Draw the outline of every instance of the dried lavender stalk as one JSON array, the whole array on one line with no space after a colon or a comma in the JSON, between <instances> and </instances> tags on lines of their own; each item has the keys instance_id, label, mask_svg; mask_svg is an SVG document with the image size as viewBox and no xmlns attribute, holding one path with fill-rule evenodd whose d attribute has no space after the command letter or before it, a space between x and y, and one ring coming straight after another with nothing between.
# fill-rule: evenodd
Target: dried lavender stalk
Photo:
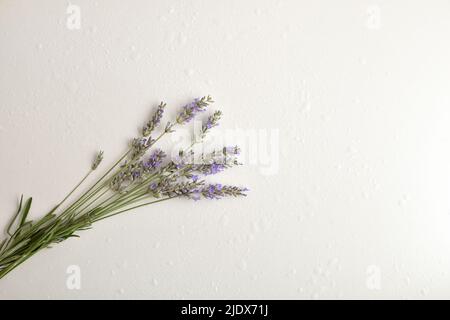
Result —
<instances>
[{"instance_id":1,"label":"dried lavender stalk","mask_svg":"<svg viewBox=\"0 0 450 320\"><path fill-rule=\"evenodd\" d=\"M180 151L177 159L168 159L164 151L153 147L162 137L175 131L176 127L188 123L198 114L205 111L214 102L210 96L206 96L185 105L177 116L175 122L167 122L161 133L153 138L152 134L160 127L166 104L161 102L151 119L147 122L142 130L142 135L132 141L130 149L99 179L84 193L67 205L63 205L99 166L103 159L103 151L99 152L89 171L59 204L37 221L27 219L32 203L32 197L23 203L23 196L20 201L18 210L7 229L7 236L0 244L0 279L36 253L43 249L72 237L78 237L78 232L90 228L93 223L136 208L180 197L196 200L203 198L210 199L218 199L229 196L245 196L247 189L234 186L224 186L220 184L209 184L204 180L205 176L212 175L239 164L236 158L240 151L238 147L225 147L221 150L202 156L202 163L192 162L194 154L192 147L195 142L186 150ZM222 113L216 110L201 127L200 138L204 138L211 128L217 126Z\"/></svg>"}]
</instances>

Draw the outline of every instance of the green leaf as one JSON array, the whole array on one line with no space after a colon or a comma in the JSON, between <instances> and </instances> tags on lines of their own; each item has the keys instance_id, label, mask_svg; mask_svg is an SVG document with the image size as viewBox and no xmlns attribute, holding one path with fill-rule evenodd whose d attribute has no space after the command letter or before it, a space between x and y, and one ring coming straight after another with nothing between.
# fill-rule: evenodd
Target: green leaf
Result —
<instances>
[{"instance_id":1,"label":"green leaf","mask_svg":"<svg viewBox=\"0 0 450 320\"><path fill-rule=\"evenodd\" d=\"M26 222L19 227L18 235L21 235L29 231L32 227L32 221L28 221Z\"/></svg>"},{"instance_id":2,"label":"green leaf","mask_svg":"<svg viewBox=\"0 0 450 320\"><path fill-rule=\"evenodd\" d=\"M0 252L3 248L3 247L5 244L7 240L6 237L0 244Z\"/></svg>"},{"instance_id":3,"label":"green leaf","mask_svg":"<svg viewBox=\"0 0 450 320\"><path fill-rule=\"evenodd\" d=\"M20 200L19 207L16 214L14 216L7 229L7 232L9 236L12 236L12 233L10 231L11 228L19 215L20 211L21 212L23 200L23 195L22 195Z\"/></svg>"},{"instance_id":4,"label":"green leaf","mask_svg":"<svg viewBox=\"0 0 450 320\"><path fill-rule=\"evenodd\" d=\"M32 198L29 198L26 203L23 211L22 216L19 227L21 227L26 221L26 219L28 215L32 202Z\"/></svg>"}]
</instances>

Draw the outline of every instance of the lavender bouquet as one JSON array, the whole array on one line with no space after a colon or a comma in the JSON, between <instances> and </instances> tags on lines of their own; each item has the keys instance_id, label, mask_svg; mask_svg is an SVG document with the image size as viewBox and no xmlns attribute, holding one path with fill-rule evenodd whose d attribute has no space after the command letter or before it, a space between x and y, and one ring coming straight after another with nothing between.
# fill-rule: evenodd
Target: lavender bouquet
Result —
<instances>
[{"instance_id":1,"label":"lavender bouquet","mask_svg":"<svg viewBox=\"0 0 450 320\"><path fill-rule=\"evenodd\" d=\"M182 108L173 122L168 122L164 127L160 127L166 104L161 102L152 117L143 128L141 135L133 140L130 147L121 158L82 194L68 204L68 200L99 166L103 158L103 151L99 152L87 174L53 209L38 220L29 220L28 216L32 203L32 197L23 202L23 196L21 197L18 209L7 229L7 236L0 244L0 279L29 258L41 250L72 237L78 237L78 232L91 228L93 223L136 208L180 197L196 200L203 198L210 199L218 199L228 196L245 196L246 188L205 183L204 176L215 174L225 169L239 164L236 158L239 153L239 147L225 147L207 154L201 154L200 161L194 161L193 145L201 142L210 130L217 126L222 114L220 110L212 113L202 125L200 134L188 148L179 151L177 156L170 160L163 151L154 147L162 137L175 131L177 127L188 123L198 114L205 111L213 101L209 95L195 100ZM159 129L159 134L154 134Z\"/></svg>"}]
</instances>

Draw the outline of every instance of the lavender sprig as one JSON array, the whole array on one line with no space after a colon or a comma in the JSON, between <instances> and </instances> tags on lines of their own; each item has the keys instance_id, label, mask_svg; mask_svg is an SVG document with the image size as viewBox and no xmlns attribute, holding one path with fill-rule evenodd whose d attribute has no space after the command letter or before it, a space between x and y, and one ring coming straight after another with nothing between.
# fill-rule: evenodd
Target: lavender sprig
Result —
<instances>
[{"instance_id":1,"label":"lavender sprig","mask_svg":"<svg viewBox=\"0 0 450 320\"><path fill-rule=\"evenodd\" d=\"M196 99L192 102L184 106L179 114L176 119L176 123L181 124L185 124L189 122L199 113L205 111L209 104L213 103L213 101L211 97L210 96L206 96L199 99Z\"/></svg>"},{"instance_id":2,"label":"lavender sprig","mask_svg":"<svg viewBox=\"0 0 450 320\"><path fill-rule=\"evenodd\" d=\"M91 167L93 169L91 170L96 170L100 164L102 162L104 153L103 151L99 151L99 152L96 157Z\"/></svg>"},{"instance_id":3,"label":"lavender sprig","mask_svg":"<svg viewBox=\"0 0 450 320\"><path fill-rule=\"evenodd\" d=\"M214 112L213 115L209 116L206 122L202 124L201 138L204 138L208 132L208 131L214 127L218 126L218 123L222 115L222 111L218 110Z\"/></svg>"},{"instance_id":4,"label":"lavender sprig","mask_svg":"<svg viewBox=\"0 0 450 320\"><path fill-rule=\"evenodd\" d=\"M158 127L160 123L163 116L166 105L166 103L162 102L161 102L157 108L157 109L152 118L143 128L142 133L143 137L148 137L153 131L156 127Z\"/></svg>"},{"instance_id":5,"label":"lavender sprig","mask_svg":"<svg viewBox=\"0 0 450 320\"><path fill-rule=\"evenodd\" d=\"M208 95L184 106L176 117L175 122L168 122L160 135L153 138L152 133L160 125L166 104L161 102L153 116L143 129L141 136L133 140L130 149L88 189L66 206L62 206L87 179L93 171L97 170L103 159L103 150L98 153L89 171L77 185L51 210L40 219L30 220L28 216L32 202L31 198L24 203L21 198L18 210L8 227L8 237L0 243L0 279L37 252L71 237L78 237L78 232L90 228L93 223L136 208L180 197L198 200L202 198L209 199L219 199L230 196L245 196L248 189L235 186L208 183L203 179L239 164L236 158L240 151L238 147L225 147L221 150L201 155L201 162L194 161L195 155L191 147L180 152L176 159L167 159L166 153L153 146L165 135L174 131L178 125L188 124L197 114L205 111L213 101ZM216 110L203 125L201 134L203 138L212 128L217 126L222 113Z\"/></svg>"}]
</instances>

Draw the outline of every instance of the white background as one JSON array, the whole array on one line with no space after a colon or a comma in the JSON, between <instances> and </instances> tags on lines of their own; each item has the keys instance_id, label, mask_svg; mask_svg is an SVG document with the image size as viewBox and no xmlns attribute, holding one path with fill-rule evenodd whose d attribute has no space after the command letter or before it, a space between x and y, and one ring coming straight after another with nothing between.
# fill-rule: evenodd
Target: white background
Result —
<instances>
[{"instance_id":1,"label":"white background","mask_svg":"<svg viewBox=\"0 0 450 320\"><path fill-rule=\"evenodd\" d=\"M57 203L86 172L97 149L104 148L106 159L102 169L116 160L161 99L169 103L169 116L190 99L210 93L224 113L218 137L241 128L244 166L230 170L213 180L248 186L252 190L247 198L194 202L187 200L173 200L97 223L93 229L35 256L0 281L0 299L15 298L356 298L450 298L450 62L450 3L446 1L136 1L72 1L81 9L81 29L67 28L69 2L0 0L0 221L3 228L13 213L21 193L35 197L31 215L38 217ZM66 287L67 267L74 264L81 268L81 290L70 290Z\"/></svg>"}]
</instances>

